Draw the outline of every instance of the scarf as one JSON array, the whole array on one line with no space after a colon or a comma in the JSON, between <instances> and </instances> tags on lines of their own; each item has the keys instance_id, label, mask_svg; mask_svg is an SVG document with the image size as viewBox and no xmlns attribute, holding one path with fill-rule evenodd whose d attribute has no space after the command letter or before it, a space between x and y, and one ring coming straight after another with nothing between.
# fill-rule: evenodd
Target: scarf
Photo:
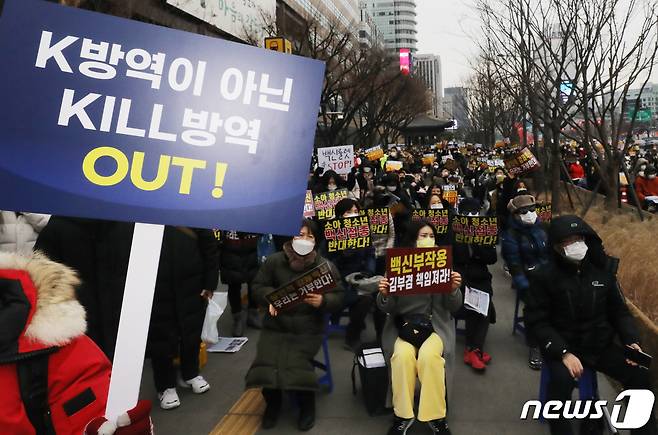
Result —
<instances>
[{"instance_id":1,"label":"scarf","mask_svg":"<svg viewBox=\"0 0 658 435\"><path fill-rule=\"evenodd\" d=\"M288 260L290 266L293 271L298 272L302 272L310 266L315 262L318 253L314 250L310 253L305 256L302 256L298 254L293 250L291 241L284 243L283 250Z\"/></svg>"}]
</instances>

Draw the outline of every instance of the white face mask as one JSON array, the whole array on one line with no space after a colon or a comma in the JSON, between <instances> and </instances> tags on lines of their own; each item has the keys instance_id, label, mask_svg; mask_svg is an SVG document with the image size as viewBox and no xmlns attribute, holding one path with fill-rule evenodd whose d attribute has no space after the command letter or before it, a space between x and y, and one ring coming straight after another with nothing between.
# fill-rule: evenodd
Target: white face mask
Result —
<instances>
[{"instance_id":1,"label":"white face mask","mask_svg":"<svg viewBox=\"0 0 658 435\"><path fill-rule=\"evenodd\" d=\"M360 215L357 213L349 213L342 216L345 218L352 218L357 217Z\"/></svg>"},{"instance_id":2,"label":"white face mask","mask_svg":"<svg viewBox=\"0 0 658 435\"><path fill-rule=\"evenodd\" d=\"M437 204L432 204L430 205L430 209L443 209L443 204L441 203L435 203Z\"/></svg>"},{"instance_id":3,"label":"white face mask","mask_svg":"<svg viewBox=\"0 0 658 435\"><path fill-rule=\"evenodd\" d=\"M649 175L648 178L650 179L654 179L656 178L656 174L651 174L653 175Z\"/></svg>"},{"instance_id":4,"label":"white face mask","mask_svg":"<svg viewBox=\"0 0 658 435\"><path fill-rule=\"evenodd\" d=\"M331 191L335 191L337 189L337 185L333 184L329 184L328 186L328 190Z\"/></svg>"},{"instance_id":5,"label":"white face mask","mask_svg":"<svg viewBox=\"0 0 658 435\"><path fill-rule=\"evenodd\" d=\"M534 225L537 219L537 214L534 210L533 212L529 212L520 215L520 219L523 224L528 225Z\"/></svg>"},{"instance_id":6,"label":"white face mask","mask_svg":"<svg viewBox=\"0 0 658 435\"><path fill-rule=\"evenodd\" d=\"M395 191L397 187L395 186L386 186L386 189L391 192L394 192Z\"/></svg>"},{"instance_id":7,"label":"white face mask","mask_svg":"<svg viewBox=\"0 0 658 435\"><path fill-rule=\"evenodd\" d=\"M472 217L476 217L480 215L476 212L471 212L473 213L468 213L467 216Z\"/></svg>"},{"instance_id":8,"label":"white face mask","mask_svg":"<svg viewBox=\"0 0 658 435\"><path fill-rule=\"evenodd\" d=\"M421 168L421 173L427 173L427 168L423 168L425 167Z\"/></svg>"},{"instance_id":9,"label":"white face mask","mask_svg":"<svg viewBox=\"0 0 658 435\"><path fill-rule=\"evenodd\" d=\"M646 176L645 175L644 171L639 171L638 174L638 176L642 177Z\"/></svg>"},{"instance_id":10,"label":"white face mask","mask_svg":"<svg viewBox=\"0 0 658 435\"><path fill-rule=\"evenodd\" d=\"M370 173L371 169L370 167L365 167L363 170L364 173L366 174Z\"/></svg>"},{"instance_id":11,"label":"white face mask","mask_svg":"<svg viewBox=\"0 0 658 435\"><path fill-rule=\"evenodd\" d=\"M641 165L640 168L643 172L646 168L646 165Z\"/></svg>"},{"instance_id":12,"label":"white face mask","mask_svg":"<svg viewBox=\"0 0 658 435\"><path fill-rule=\"evenodd\" d=\"M587 244L581 240L570 244L564 247L564 257L572 261L582 261L585 257L587 253L588 249Z\"/></svg>"},{"instance_id":13,"label":"white face mask","mask_svg":"<svg viewBox=\"0 0 658 435\"><path fill-rule=\"evenodd\" d=\"M293 239L292 244L293 249L297 254L301 256L305 256L312 252L314 248L315 244L314 242L309 240L303 239Z\"/></svg>"}]
</instances>

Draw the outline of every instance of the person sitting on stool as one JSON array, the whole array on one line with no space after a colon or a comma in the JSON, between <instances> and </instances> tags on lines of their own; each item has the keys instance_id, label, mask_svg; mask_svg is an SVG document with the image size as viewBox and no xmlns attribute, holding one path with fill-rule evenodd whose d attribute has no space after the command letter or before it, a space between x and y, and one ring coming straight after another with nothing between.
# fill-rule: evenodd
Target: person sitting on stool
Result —
<instances>
[{"instance_id":1,"label":"person sitting on stool","mask_svg":"<svg viewBox=\"0 0 658 435\"><path fill-rule=\"evenodd\" d=\"M525 311L526 326L538 340L547 366L551 374L548 389L548 400L569 401L576 381L581 376L585 367L601 372L622 383L625 389L642 389L651 390L648 369L639 366L625 357L623 345L641 350L637 331L616 278L617 261L605 253L601 239L583 220L576 216L563 216L553 219L549 232L549 248L552 255L549 263L538 268L529 274L530 286ZM561 418L549 421L552 435L572 435L571 421ZM602 434L601 421L585 420L580 434ZM642 429L633 430L631 434L658 434L653 411L649 420ZM617 335L622 345L615 342Z\"/></svg>"}]
</instances>

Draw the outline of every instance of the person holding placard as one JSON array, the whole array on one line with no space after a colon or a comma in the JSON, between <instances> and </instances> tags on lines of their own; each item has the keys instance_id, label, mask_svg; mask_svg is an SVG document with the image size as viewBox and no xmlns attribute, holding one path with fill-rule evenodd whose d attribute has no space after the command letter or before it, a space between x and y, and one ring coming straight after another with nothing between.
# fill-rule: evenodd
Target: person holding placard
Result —
<instances>
[{"instance_id":1,"label":"person holding placard","mask_svg":"<svg viewBox=\"0 0 658 435\"><path fill-rule=\"evenodd\" d=\"M329 263L334 279L338 284L334 289L323 294L309 293L303 297L303 303L279 312L268 302L267 295L327 261L317 251L317 243L321 238L320 230L314 221L304 220L298 234L285 244L282 251L269 256L261 267L253 282L253 291L258 303L267 309L258 345L256 357L246 376L246 388L261 388L266 404L262 425L264 429L273 428L277 423L281 409L284 390L294 392L298 398L300 411L298 427L301 431L311 430L315 422L315 393L319 388L316 374L311 362L320 349L325 331L327 315L338 311L342 308L343 288L340 282L340 276L333 264Z\"/></svg>"},{"instance_id":2,"label":"person holding placard","mask_svg":"<svg viewBox=\"0 0 658 435\"><path fill-rule=\"evenodd\" d=\"M487 267L497 262L497 255L495 246L486 246L463 244L454 244L453 249L453 268L462 275L464 282L463 290L465 299L464 306L456 317L465 320L466 324L464 359L464 363L470 366L477 371L484 371L492 358L484 349L487 334L490 323L495 323L495 311L492 300L493 291L492 284L492 276ZM464 198L459 205L459 214L465 216L481 216L481 203L475 198Z\"/></svg>"},{"instance_id":3,"label":"person holding placard","mask_svg":"<svg viewBox=\"0 0 658 435\"><path fill-rule=\"evenodd\" d=\"M410 296L397 296L389 295L390 283L386 278L380 282L377 302L380 309L388 314L382 339L382 345L391 375L390 380L389 400L394 410L394 421L388 435L404 435L415 420L416 416L414 410L414 393L417 376L421 384L420 401L417 417L419 421L427 423L434 434L450 435L447 420L447 398L450 390L455 348L455 328L452 314L458 311L462 304L462 294L460 290L462 279L460 273L452 272L451 281L452 292L448 294L422 294ZM429 223L422 221L412 221L409 226L403 246L419 248L450 245L450 239L444 235L440 238L433 227ZM422 322L431 330L427 338L418 348L399 337L396 319L403 319Z\"/></svg>"}]
</instances>

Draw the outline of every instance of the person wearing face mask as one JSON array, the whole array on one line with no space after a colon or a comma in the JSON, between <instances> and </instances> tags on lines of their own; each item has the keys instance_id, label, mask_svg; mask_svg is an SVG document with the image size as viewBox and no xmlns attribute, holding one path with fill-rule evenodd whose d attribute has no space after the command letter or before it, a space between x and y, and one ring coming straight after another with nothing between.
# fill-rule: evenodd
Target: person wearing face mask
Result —
<instances>
[{"instance_id":1,"label":"person wearing face mask","mask_svg":"<svg viewBox=\"0 0 658 435\"><path fill-rule=\"evenodd\" d=\"M329 170L325 171L320 180L316 185L312 192L315 194L333 191L346 187L344 181L334 170Z\"/></svg>"},{"instance_id":2,"label":"person wearing face mask","mask_svg":"<svg viewBox=\"0 0 658 435\"><path fill-rule=\"evenodd\" d=\"M325 331L325 315L336 312L342 308L343 290L340 277L334 265L317 253L316 242L322 235L315 221L304 220L298 235L284 245L283 251L268 256L253 282L253 292L259 304L267 309L258 343L256 356L246 376L246 388L261 388L266 404L262 425L263 429L273 428L277 423L281 410L284 390L295 393L298 399L299 411L298 430L309 431L315 424L315 393L318 389L317 377L311 362L320 349ZM297 278L326 261L329 265L338 287L323 294L307 294L302 303L292 308L279 312L267 301L266 296L285 284Z\"/></svg>"},{"instance_id":3,"label":"person wearing face mask","mask_svg":"<svg viewBox=\"0 0 658 435\"><path fill-rule=\"evenodd\" d=\"M388 435L404 435L416 419L414 408L414 393L417 375L421 384L420 399L417 416L418 421L427 423L434 434L450 435L447 419L447 401L450 396L454 363L455 339L455 329L452 314L459 310L462 304L461 277L458 272L452 272L452 292L447 294L425 294L409 296L394 296L389 294L389 283L386 278L379 283L378 307L388 314L382 339L382 346L390 373L390 383L387 404L393 406L394 414L394 421ZM428 222L414 221L409 226L407 234L402 246L407 247L428 247L449 245L451 240L444 235L440 239L435 230ZM401 321L409 321L423 316L431 322L433 332L418 349L410 343L400 338L397 326Z\"/></svg>"},{"instance_id":4,"label":"person wearing face mask","mask_svg":"<svg viewBox=\"0 0 658 435\"><path fill-rule=\"evenodd\" d=\"M537 216L535 198L530 195L519 195L510 201L508 206L511 214L509 218L507 228L501 234L501 253L512 277L512 287L518 292L521 300L525 301L529 284L527 273L541 265L548 262L547 236ZM526 331L526 342L530 348L528 363L530 367L535 370L541 369L542 359L537 343L533 336Z\"/></svg>"},{"instance_id":5,"label":"person wearing face mask","mask_svg":"<svg viewBox=\"0 0 658 435\"><path fill-rule=\"evenodd\" d=\"M641 351L638 332L616 277L618 260L606 255L601 239L580 217L567 215L553 219L549 231L550 261L529 274L531 284L525 308L526 326L537 339L550 372L547 400L569 401L576 381L582 375L584 367L603 373L621 383L625 389L650 389L649 371L626 359L624 352L624 345ZM552 435L572 435L571 421L561 418L557 420L549 420ZM602 420L583 420L580 434L602 434ZM653 410L649 420L643 428L632 430L633 435L658 433Z\"/></svg>"},{"instance_id":6,"label":"person wearing face mask","mask_svg":"<svg viewBox=\"0 0 658 435\"><path fill-rule=\"evenodd\" d=\"M399 179L396 174L388 174L382 179L382 183L385 187L390 195L395 195L398 199L398 201L392 212L393 217L396 230L396 241L398 244L410 219L412 208L413 210L411 199L407 194L400 186Z\"/></svg>"},{"instance_id":7,"label":"person wearing face mask","mask_svg":"<svg viewBox=\"0 0 658 435\"><path fill-rule=\"evenodd\" d=\"M483 246L463 244L454 244L453 249L453 269L461 274L464 286L461 292L465 292L465 286L482 291L490 295L489 309L486 316L463 307L455 317L459 319L464 319L466 325L465 342L466 346L463 357L465 364L470 366L476 371L480 372L484 371L492 358L484 349L486 338L490 324L496 321L495 309L493 303L492 276L487 267L497 262L497 255L495 246ZM459 205L459 214L465 216L479 216L481 208L479 200L472 198L464 198Z\"/></svg>"},{"instance_id":8,"label":"person wearing face mask","mask_svg":"<svg viewBox=\"0 0 658 435\"><path fill-rule=\"evenodd\" d=\"M375 274L375 250L373 246L364 249L339 251L327 255L328 259L335 264L343 280L345 291L343 307L349 309L349 323L346 329L345 340L345 348L355 351L361 344L360 339L361 333L365 327L365 320L374 302L372 295L359 295L357 288L347 284L347 277L356 273L372 276ZM336 216L344 218L358 217L360 209L356 201L348 197L338 202L335 207Z\"/></svg>"},{"instance_id":9,"label":"person wearing face mask","mask_svg":"<svg viewBox=\"0 0 658 435\"><path fill-rule=\"evenodd\" d=\"M656 177L657 171L654 166L648 166L645 170L645 176L637 176L635 183L635 189L640 203L645 209L648 208L647 197L658 196L658 178Z\"/></svg>"}]
</instances>

